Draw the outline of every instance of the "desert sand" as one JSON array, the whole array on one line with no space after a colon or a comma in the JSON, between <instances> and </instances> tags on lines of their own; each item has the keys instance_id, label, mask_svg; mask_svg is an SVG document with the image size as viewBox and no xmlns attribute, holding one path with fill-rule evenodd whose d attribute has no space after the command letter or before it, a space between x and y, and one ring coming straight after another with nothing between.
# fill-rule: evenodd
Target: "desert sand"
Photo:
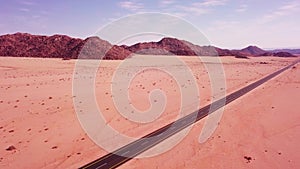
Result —
<instances>
[{"instance_id":1,"label":"desert sand","mask_svg":"<svg viewBox=\"0 0 300 169\"><path fill-rule=\"evenodd\" d=\"M76 114L73 102L74 98L79 98L72 91L72 84L76 60L69 60L37 58L24 58L0 57L0 131L0 168L77 168L106 154L105 150L96 145L87 135L81 126ZM203 143L198 143L198 138L204 123L205 119L196 123L186 137L172 149L155 157L134 159L119 168L299 168L300 147L297 143L300 139L300 118L298 101L300 97L300 69L299 64L290 69L251 92L226 106L224 113L217 129L209 140ZM147 110L151 104L158 104L158 100L152 99L148 100L149 94L155 89L159 89L165 92L167 100L166 106L159 118L149 123L133 123L121 116L114 105L113 98L118 96L118 92L110 90L112 83L122 84L123 80L131 79L134 70L143 66L135 64L121 69L122 78L114 80L114 73L117 67L122 64L122 61L102 61L95 79L95 95L99 108L106 119L108 124L123 134L137 138L142 136L177 119L180 106L180 90L192 86L193 79L188 79L184 85L178 85L173 77L153 68L140 73L132 79L130 85L125 89L130 95L130 103L140 110ZM279 69L289 64L298 58L255 57L248 59L239 59L232 57L222 57L221 59L226 77L226 88L219 89L230 93ZM196 81L199 91L199 100L187 100L185 108L187 114L196 108L189 105L195 102L201 107L210 103L213 98L207 71L201 62L197 62L195 57L178 57L188 65ZM168 66L180 75L185 76L181 65ZM209 65L217 64L213 58L205 57L205 62ZM161 61L158 67L165 68L165 63ZM134 63L136 58L127 59ZM80 113L89 113L84 111Z\"/></svg>"}]
</instances>

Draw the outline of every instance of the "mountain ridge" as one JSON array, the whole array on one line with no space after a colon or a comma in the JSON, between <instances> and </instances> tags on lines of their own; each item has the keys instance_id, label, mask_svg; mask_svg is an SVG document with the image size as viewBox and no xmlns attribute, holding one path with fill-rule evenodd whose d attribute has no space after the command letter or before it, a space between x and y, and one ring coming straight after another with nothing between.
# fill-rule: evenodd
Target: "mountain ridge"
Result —
<instances>
[{"instance_id":1,"label":"mountain ridge","mask_svg":"<svg viewBox=\"0 0 300 169\"><path fill-rule=\"evenodd\" d=\"M121 46L110 44L109 42L98 37L89 37L85 39L74 38L64 35L55 34L51 36L39 35L34 35L27 33L19 33L12 34L0 35L0 56L29 57L63 58L66 59L116 59L118 60L127 58L134 53L138 54L161 55L173 55L196 56L234 56L242 58L246 58L249 56L268 56L291 57L295 56L287 51L267 51L253 45L242 49L236 50L223 49L215 46L199 46L185 40L181 40L170 37L165 37L157 42L141 42L130 46L124 45L119 45Z\"/></svg>"},{"instance_id":2,"label":"mountain ridge","mask_svg":"<svg viewBox=\"0 0 300 169\"><path fill-rule=\"evenodd\" d=\"M267 51L275 53L276 52L287 52L293 54L300 54L300 49L294 49L282 48L284 49L280 49L268 50Z\"/></svg>"}]
</instances>

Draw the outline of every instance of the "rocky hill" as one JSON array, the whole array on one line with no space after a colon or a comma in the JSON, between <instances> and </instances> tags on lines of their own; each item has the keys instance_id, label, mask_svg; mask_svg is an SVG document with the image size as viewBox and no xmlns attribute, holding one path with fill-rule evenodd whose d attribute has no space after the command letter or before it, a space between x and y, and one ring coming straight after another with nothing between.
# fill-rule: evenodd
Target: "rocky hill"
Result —
<instances>
[{"instance_id":1,"label":"rocky hill","mask_svg":"<svg viewBox=\"0 0 300 169\"><path fill-rule=\"evenodd\" d=\"M0 36L0 55L5 56L11 56L34 57L46 57L55 58L63 56L69 56L75 59L78 51L78 47L82 42L82 40L68 37L64 35L44 36L32 35L25 33L16 33L16 34Z\"/></svg>"},{"instance_id":2,"label":"rocky hill","mask_svg":"<svg viewBox=\"0 0 300 169\"><path fill-rule=\"evenodd\" d=\"M262 54L266 53L268 52L256 46L249 46L245 48L240 50L240 52L244 53L245 54L254 56L258 56Z\"/></svg>"},{"instance_id":3,"label":"rocky hill","mask_svg":"<svg viewBox=\"0 0 300 169\"><path fill-rule=\"evenodd\" d=\"M75 55L76 58L83 59L98 59L115 60L119 60L124 59L130 56L131 52L124 48L116 45L113 45L106 41L101 39L98 37L89 37L81 42L75 50L76 50L77 55Z\"/></svg>"},{"instance_id":4,"label":"rocky hill","mask_svg":"<svg viewBox=\"0 0 300 169\"><path fill-rule=\"evenodd\" d=\"M231 54L234 56L240 57L253 56L267 56L284 57L296 57L296 56L288 52L277 52L276 50L272 51L267 51L260 48L256 46L249 46L240 50L231 50Z\"/></svg>"},{"instance_id":5,"label":"rocky hill","mask_svg":"<svg viewBox=\"0 0 300 169\"><path fill-rule=\"evenodd\" d=\"M173 38L163 38L163 39L157 42L150 42L138 43L131 46L124 46L125 48L134 53L140 54L144 54L163 55L168 55L166 54L173 55L184 55L195 56L196 54L195 52L191 50L187 44L180 40Z\"/></svg>"},{"instance_id":6,"label":"rocky hill","mask_svg":"<svg viewBox=\"0 0 300 169\"><path fill-rule=\"evenodd\" d=\"M290 54L292 53L284 52L278 52L270 53L272 52L268 52L261 55L262 56L269 56L284 57L296 57L296 55Z\"/></svg>"},{"instance_id":7,"label":"rocky hill","mask_svg":"<svg viewBox=\"0 0 300 169\"><path fill-rule=\"evenodd\" d=\"M274 50L268 51L274 53L283 52L287 52L291 54L300 54L300 49L276 49Z\"/></svg>"},{"instance_id":8,"label":"rocky hill","mask_svg":"<svg viewBox=\"0 0 300 169\"><path fill-rule=\"evenodd\" d=\"M218 53L215 47L211 46L201 46L195 45L187 41L181 40L179 40L175 38L171 38L167 37L157 42L148 42L138 43L131 46L121 46L133 53L142 54L163 55L173 55L194 56L216 56L219 54Z\"/></svg>"},{"instance_id":9,"label":"rocky hill","mask_svg":"<svg viewBox=\"0 0 300 169\"><path fill-rule=\"evenodd\" d=\"M15 33L17 34L6 35L0 36L0 56L30 57L61 58L68 58L75 59L79 57L93 59L97 58L110 59L123 59L132 53L123 48L118 46L112 45L108 42L101 39L97 37L90 37L84 40L73 38L63 35L44 36L27 34L28 33Z\"/></svg>"},{"instance_id":10,"label":"rocky hill","mask_svg":"<svg viewBox=\"0 0 300 169\"><path fill-rule=\"evenodd\" d=\"M76 58L85 59L124 59L128 57L133 53L140 54L163 55L174 55L197 56L235 56L239 58L246 58L249 56L269 56L290 57L295 56L287 52L275 52L277 53L268 52L255 46L250 46L240 50L233 50L223 49L212 46L201 46L193 44L187 41L168 37L164 38L157 42L148 42L138 43L131 46L122 45L122 46L113 45L108 42L97 37L91 37L84 39L84 40L63 35L43 36L24 33L17 33L15 34L11 34L0 36L0 56L32 57L63 58L78 59Z\"/></svg>"}]
</instances>

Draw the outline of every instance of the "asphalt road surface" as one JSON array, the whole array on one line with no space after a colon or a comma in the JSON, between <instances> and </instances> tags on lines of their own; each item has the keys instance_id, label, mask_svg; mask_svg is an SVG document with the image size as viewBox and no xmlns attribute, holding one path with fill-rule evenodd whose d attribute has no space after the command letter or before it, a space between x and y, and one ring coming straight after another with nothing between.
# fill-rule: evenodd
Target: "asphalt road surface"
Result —
<instances>
[{"instance_id":1,"label":"asphalt road surface","mask_svg":"<svg viewBox=\"0 0 300 169\"><path fill-rule=\"evenodd\" d=\"M300 60L297 60L291 64L251 84L235 92L200 109L165 126L161 128L156 130L149 134L141 138L110 153L104 156L81 167L81 169L100 169L115 168L121 165L130 160L136 156L149 149L168 138L175 134L179 132L183 129L193 124L222 107L228 104L249 92L267 81L283 72L298 63Z\"/></svg>"}]
</instances>

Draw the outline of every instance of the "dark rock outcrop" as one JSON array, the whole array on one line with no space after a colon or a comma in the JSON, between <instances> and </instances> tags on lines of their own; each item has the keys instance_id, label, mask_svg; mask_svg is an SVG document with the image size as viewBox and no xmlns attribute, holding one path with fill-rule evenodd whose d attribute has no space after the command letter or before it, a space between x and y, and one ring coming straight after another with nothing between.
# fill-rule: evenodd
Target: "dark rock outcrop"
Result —
<instances>
[{"instance_id":1,"label":"dark rock outcrop","mask_svg":"<svg viewBox=\"0 0 300 169\"><path fill-rule=\"evenodd\" d=\"M273 56L282 57L296 57L296 56L290 53L286 52L276 52L278 53L274 53Z\"/></svg>"},{"instance_id":2,"label":"dark rock outcrop","mask_svg":"<svg viewBox=\"0 0 300 169\"><path fill-rule=\"evenodd\" d=\"M246 57L248 56L242 53L237 53L233 55L235 56L235 58L248 59L250 58L248 57Z\"/></svg>"},{"instance_id":3,"label":"dark rock outcrop","mask_svg":"<svg viewBox=\"0 0 300 169\"><path fill-rule=\"evenodd\" d=\"M6 151L11 151L16 150L16 147L12 145L10 146L7 148L6 147Z\"/></svg>"},{"instance_id":4,"label":"dark rock outcrop","mask_svg":"<svg viewBox=\"0 0 300 169\"><path fill-rule=\"evenodd\" d=\"M284 57L297 57L297 56L287 52L276 52L274 53L268 52L265 53L260 56L269 56Z\"/></svg>"}]
</instances>

